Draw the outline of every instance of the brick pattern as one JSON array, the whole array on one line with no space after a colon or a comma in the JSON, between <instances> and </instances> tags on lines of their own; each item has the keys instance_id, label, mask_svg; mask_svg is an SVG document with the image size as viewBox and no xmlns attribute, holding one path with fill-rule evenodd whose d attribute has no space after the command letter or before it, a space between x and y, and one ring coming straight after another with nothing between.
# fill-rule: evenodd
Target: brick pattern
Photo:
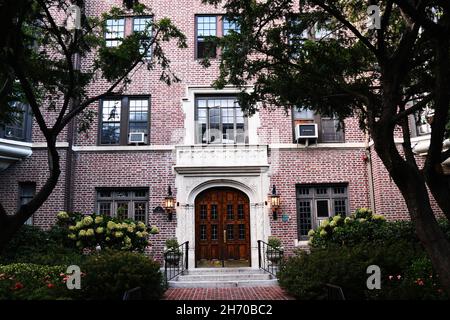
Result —
<instances>
[{"instance_id":1,"label":"brick pattern","mask_svg":"<svg viewBox=\"0 0 450 320\"><path fill-rule=\"evenodd\" d=\"M367 172L365 163L362 159L364 149L358 150L350 149L346 150L322 149L315 149L311 148L291 151L280 151L272 150L270 155L271 167L271 183L276 185L278 193L282 195L280 212L288 214L289 218L289 222L283 222L281 218L275 221L271 218L271 230L272 234L280 238L282 241L287 254L292 253L294 246L294 239L297 239L296 184L324 183L333 183L344 182L348 183L349 212L353 212L356 208L369 206ZM351 167L351 171L347 169Z\"/></svg>"},{"instance_id":2,"label":"brick pattern","mask_svg":"<svg viewBox=\"0 0 450 320\"><path fill-rule=\"evenodd\" d=\"M270 286L268 287L248 287L226 288L171 288L167 290L163 299L166 300L295 300L289 296L278 286Z\"/></svg>"},{"instance_id":3,"label":"brick pattern","mask_svg":"<svg viewBox=\"0 0 450 320\"><path fill-rule=\"evenodd\" d=\"M10 167L4 171L0 171L0 200L6 211L12 213L18 209L19 201L19 184L23 182L32 182L36 183L36 191L38 191L45 183L49 175L47 157L47 153L45 149L35 149L31 157ZM50 197L35 214L33 220L33 224L44 228L48 228L56 222L56 213L64 208L65 192L65 167L66 149L60 149L59 151L62 170L58 183Z\"/></svg>"}]
</instances>

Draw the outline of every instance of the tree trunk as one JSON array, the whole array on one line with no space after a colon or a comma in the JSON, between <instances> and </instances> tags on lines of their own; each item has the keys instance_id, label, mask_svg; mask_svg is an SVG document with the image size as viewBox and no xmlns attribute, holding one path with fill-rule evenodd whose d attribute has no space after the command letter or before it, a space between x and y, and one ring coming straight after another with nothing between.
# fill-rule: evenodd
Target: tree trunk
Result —
<instances>
[{"instance_id":1,"label":"tree trunk","mask_svg":"<svg viewBox=\"0 0 450 320\"><path fill-rule=\"evenodd\" d=\"M60 159L56 147L56 136L47 136L48 159L50 174L45 184L28 204L21 206L17 212L13 215L8 215L2 210L2 215L0 221L0 254L11 239L19 230L29 217L31 217L42 205L52 193L58 182L61 171L60 168Z\"/></svg>"},{"instance_id":2,"label":"tree trunk","mask_svg":"<svg viewBox=\"0 0 450 320\"><path fill-rule=\"evenodd\" d=\"M416 234L431 260L433 266L439 277L439 281L446 292L450 295L450 242L439 226L431 206L424 177L419 170L406 162L397 152L392 136L392 130L390 137L388 128L378 128L378 137L374 134L374 146L379 156L401 193L405 201L412 221L415 227Z\"/></svg>"}]
</instances>

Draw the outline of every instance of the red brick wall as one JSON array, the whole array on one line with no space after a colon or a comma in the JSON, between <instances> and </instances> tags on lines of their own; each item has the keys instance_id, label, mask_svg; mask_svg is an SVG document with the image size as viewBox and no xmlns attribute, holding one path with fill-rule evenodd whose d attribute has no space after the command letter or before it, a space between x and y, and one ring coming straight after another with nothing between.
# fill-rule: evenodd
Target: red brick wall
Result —
<instances>
[{"instance_id":1,"label":"red brick wall","mask_svg":"<svg viewBox=\"0 0 450 320\"><path fill-rule=\"evenodd\" d=\"M36 183L36 191L38 191L45 183L49 175L47 157L47 153L45 149L34 149L31 157L23 161L19 162L0 172L0 201L10 215L15 213L18 208L19 202L19 183L26 182L32 182ZM57 149L60 155L61 167L62 171L57 185L50 197L35 214L33 221L34 225L40 226L48 229L56 220L56 215L58 211L64 209L65 191L65 171L66 149Z\"/></svg>"},{"instance_id":2,"label":"red brick wall","mask_svg":"<svg viewBox=\"0 0 450 320\"><path fill-rule=\"evenodd\" d=\"M73 192L74 211L85 213L95 212L96 188L103 187L144 187L149 189L149 224L156 225L160 228L161 233L150 240L154 243L153 252L159 256L164 245L163 240L175 236L176 219L169 222L166 214L153 213L153 209L158 206L162 206L164 197L167 193L169 184L176 195L174 187L174 176L172 172L174 159L172 151L164 152L107 152L103 153L89 152L81 152L76 154L75 161L74 175L76 179Z\"/></svg>"},{"instance_id":3,"label":"red brick wall","mask_svg":"<svg viewBox=\"0 0 450 320\"><path fill-rule=\"evenodd\" d=\"M356 208L369 206L368 185L366 166L365 162L362 160L363 150L353 149L315 149L311 148L307 149L288 151L280 151L278 155L274 155L273 149L271 152L271 170L273 174L271 178L271 183L276 185L277 191L281 196L282 201L280 212L289 214L289 222L283 222L281 217L276 221L271 220L271 230L272 234L282 239L284 247L290 252L293 248L294 244L294 239L297 239L296 190L296 184L325 183L337 183L344 182L348 183L349 211L353 212ZM279 160L274 162L274 158Z\"/></svg>"}]
</instances>

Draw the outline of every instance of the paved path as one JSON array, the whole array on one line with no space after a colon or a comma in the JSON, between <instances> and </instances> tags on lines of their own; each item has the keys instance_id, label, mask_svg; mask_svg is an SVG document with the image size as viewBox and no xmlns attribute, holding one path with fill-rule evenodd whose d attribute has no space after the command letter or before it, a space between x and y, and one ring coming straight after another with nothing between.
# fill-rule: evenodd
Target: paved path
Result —
<instances>
[{"instance_id":1,"label":"paved path","mask_svg":"<svg viewBox=\"0 0 450 320\"><path fill-rule=\"evenodd\" d=\"M247 287L225 288L169 288L166 292L164 298L166 300L290 300L294 299L290 297L278 286L269 286L267 287Z\"/></svg>"}]
</instances>

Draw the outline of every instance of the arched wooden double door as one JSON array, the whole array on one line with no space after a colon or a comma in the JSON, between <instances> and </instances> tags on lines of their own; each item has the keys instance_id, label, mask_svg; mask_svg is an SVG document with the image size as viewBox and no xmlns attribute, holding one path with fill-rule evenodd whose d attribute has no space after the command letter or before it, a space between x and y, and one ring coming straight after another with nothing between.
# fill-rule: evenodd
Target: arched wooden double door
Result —
<instances>
[{"instance_id":1,"label":"arched wooden double door","mask_svg":"<svg viewBox=\"0 0 450 320\"><path fill-rule=\"evenodd\" d=\"M200 193L197 197L195 203L195 228L196 250L196 263L197 267L217 267L250 266L250 231L249 198L242 192L232 188L211 188Z\"/></svg>"}]
</instances>

